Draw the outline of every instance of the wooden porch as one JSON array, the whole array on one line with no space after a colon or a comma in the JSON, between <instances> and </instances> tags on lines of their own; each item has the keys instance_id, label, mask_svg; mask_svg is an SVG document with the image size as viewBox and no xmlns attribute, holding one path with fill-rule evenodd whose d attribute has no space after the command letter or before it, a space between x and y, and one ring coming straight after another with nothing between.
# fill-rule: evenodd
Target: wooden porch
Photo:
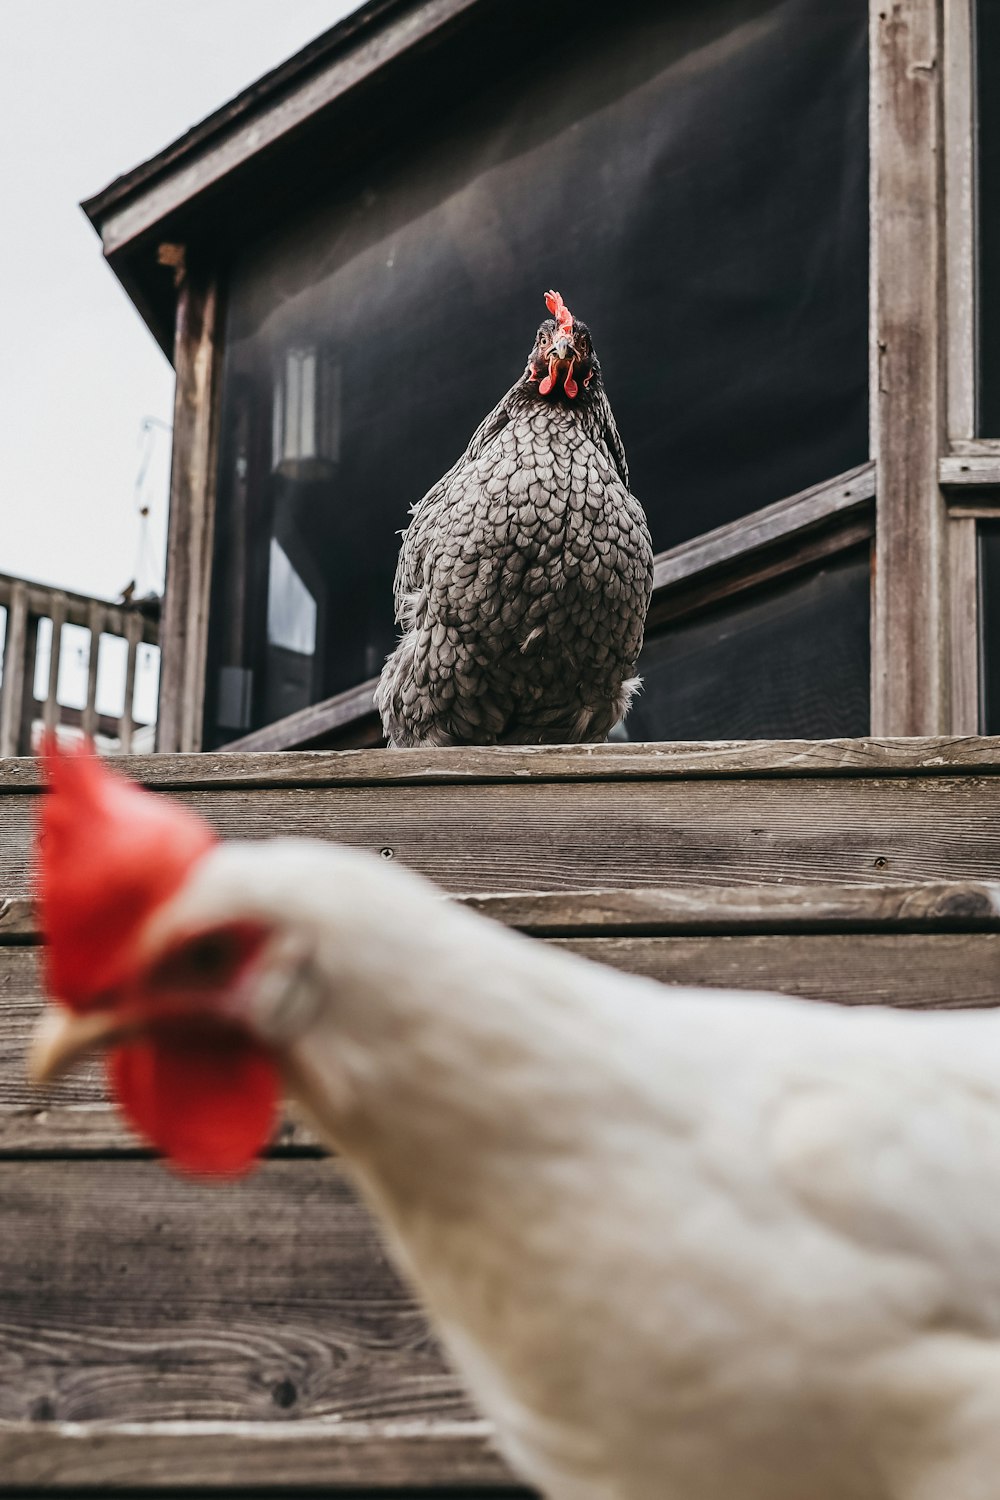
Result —
<instances>
[{"instance_id":1,"label":"wooden porch","mask_svg":"<svg viewBox=\"0 0 1000 1500\"><path fill-rule=\"evenodd\" d=\"M26 1084L23 1047L41 1001L30 891L31 842L39 785L33 761L0 762L0 1350L0 1492L197 1492L229 1485L240 1491L471 1495L506 1491L512 1483L385 1258L374 1230L339 1169L291 1119L260 1172L234 1189L208 1189L174 1180L131 1141L107 1105L96 1069L42 1100ZM300 834L336 840L402 860L497 919L612 965L671 981L774 989L850 1003L976 1007L997 1003L1000 962L1000 751L996 740L974 738L658 745L566 749L154 756L124 761L131 775L204 811L226 838Z\"/></svg>"}]
</instances>

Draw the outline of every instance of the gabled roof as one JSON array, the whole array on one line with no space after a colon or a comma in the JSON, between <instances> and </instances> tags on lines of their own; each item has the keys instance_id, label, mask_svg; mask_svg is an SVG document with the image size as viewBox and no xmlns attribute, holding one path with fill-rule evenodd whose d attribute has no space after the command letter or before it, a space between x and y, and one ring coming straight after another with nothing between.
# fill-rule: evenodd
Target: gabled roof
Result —
<instances>
[{"instance_id":1,"label":"gabled roof","mask_svg":"<svg viewBox=\"0 0 1000 1500\"><path fill-rule=\"evenodd\" d=\"M427 103L426 92L454 80L452 44L473 12L499 20L504 30L516 29L525 9L517 0L371 0L150 159L120 177L81 206L102 238L104 253L168 356L172 356L175 291L172 272L158 262L161 243L184 243L190 255L222 260L280 211L280 204L309 183L310 163L355 155L371 120ZM399 87L418 57L419 86ZM384 89L389 90L376 109L361 104Z\"/></svg>"}]
</instances>

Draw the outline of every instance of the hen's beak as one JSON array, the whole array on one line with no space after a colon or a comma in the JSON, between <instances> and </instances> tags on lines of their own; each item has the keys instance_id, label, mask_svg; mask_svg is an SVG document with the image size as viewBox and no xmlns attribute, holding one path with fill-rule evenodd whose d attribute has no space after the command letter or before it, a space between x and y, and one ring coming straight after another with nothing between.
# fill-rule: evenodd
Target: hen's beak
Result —
<instances>
[{"instance_id":1,"label":"hen's beak","mask_svg":"<svg viewBox=\"0 0 1000 1500\"><path fill-rule=\"evenodd\" d=\"M28 1070L31 1081L38 1087L50 1084L66 1074L85 1057L98 1050L105 1050L121 1040L136 1028L113 1011L99 1011L83 1014L76 1014L51 1004L46 1009L35 1028L28 1056Z\"/></svg>"}]
</instances>

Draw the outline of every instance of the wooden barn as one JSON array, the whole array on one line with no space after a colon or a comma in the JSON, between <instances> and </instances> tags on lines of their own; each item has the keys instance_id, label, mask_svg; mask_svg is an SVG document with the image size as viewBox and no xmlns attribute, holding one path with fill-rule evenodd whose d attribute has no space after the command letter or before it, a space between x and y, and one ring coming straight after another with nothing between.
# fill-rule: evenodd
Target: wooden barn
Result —
<instances>
[{"instance_id":1,"label":"wooden barn","mask_svg":"<svg viewBox=\"0 0 1000 1500\"><path fill-rule=\"evenodd\" d=\"M766 989L857 1003L984 1006L1000 998L1000 707L1000 179L1000 0L618 0L368 0L355 14L85 206L113 269L177 369L168 571L162 614L158 755L124 757L130 774L203 810L226 837L302 833L362 846L423 870L460 898L543 940L661 979ZM32 760L0 759L0 1493L496 1495L516 1490L341 1173L293 1119L255 1176L226 1191L171 1178L122 1129L95 1070L43 1099L24 1080L24 1042L42 1001L31 893L31 840L40 784ZM372 682L393 639L391 575L405 515L522 367L551 284L591 326L657 554L641 697L620 738L604 747L390 751L380 748ZM3 689L8 708L22 694L8 629ZM38 624L21 593L19 639Z\"/></svg>"}]
</instances>

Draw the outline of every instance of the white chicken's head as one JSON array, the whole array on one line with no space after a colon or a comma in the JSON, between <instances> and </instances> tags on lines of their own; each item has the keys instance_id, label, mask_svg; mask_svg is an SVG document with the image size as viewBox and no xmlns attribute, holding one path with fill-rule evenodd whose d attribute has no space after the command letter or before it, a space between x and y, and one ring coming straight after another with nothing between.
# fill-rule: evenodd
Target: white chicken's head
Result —
<instances>
[{"instance_id":1,"label":"white chicken's head","mask_svg":"<svg viewBox=\"0 0 1000 1500\"><path fill-rule=\"evenodd\" d=\"M182 1171L231 1177L249 1169L272 1134L289 1049L310 1022L318 993L312 976L309 924L296 921L302 893L280 875L282 844L223 845L203 818L172 799L154 795L108 770L88 746L62 752L50 738L44 757L49 790L41 807L37 881L48 993L55 999L37 1027L30 1064L35 1082L48 1083L97 1050L107 1053L109 1088L136 1130ZM365 869L377 863L354 851L342 850L332 873L347 887L365 886ZM297 869L310 846L294 840ZM327 848L324 876L331 875Z\"/></svg>"},{"instance_id":2,"label":"white chicken's head","mask_svg":"<svg viewBox=\"0 0 1000 1500\"><path fill-rule=\"evenodd\" d=\"M561 399L575 401L600 381L600 367L594 352L588 327L572 315L558 292L550 291L545 294L546 304L552 315L540 325L527 365L525 381L536 388L539 396L550 401Z\"/></svg>"}]
</instances>

